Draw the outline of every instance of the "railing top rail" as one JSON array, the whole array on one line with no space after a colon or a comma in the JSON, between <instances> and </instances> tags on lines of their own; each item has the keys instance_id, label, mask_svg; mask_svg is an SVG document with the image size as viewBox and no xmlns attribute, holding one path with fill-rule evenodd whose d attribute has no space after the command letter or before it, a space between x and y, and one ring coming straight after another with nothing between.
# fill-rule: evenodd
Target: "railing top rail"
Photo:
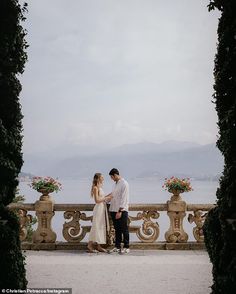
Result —
<instances>
[{"instance_id":1,"label":"railing top rail","mask_svg":"<svg viewBox=\"0 0 236 294\"><path fill-rule=\"evenodd\" d=\"M28 211L35 211L35 204L33 203L11 203L7 206L11 209L24 209Z\"/></svg>"},{"instance_id":2,"label":"railing top rail","mask_svg":"<svg viewBox=\"0 0 236 294\"><path fill-rule=\"evenodd\" d=\"M88 211L92 211L94 207L94 204L69 204L64 203L62 204L55 204L54 206L54 210L57 211L68 211L73 210ZM145 210L148 211L152 210L163 211L167 211L167 204L165 203L139 204L141 203L137 204L130 204L129 207L129 211ZM208 211L215 207L217 205L213 204L187 204L187 211L192 211L199 210ZM33 203L10 203L8 207L12 209L24 209L28 211L35 211L35 204Z\"/></svg>"},{"instance_id":3,"label":"railing top rail","mask_svg":"<svg viewBox=\"0 0 236 294\"><path fill-rule=\"evenodd\" d=\"M55 203L54 208L56 211L63 211L73 209L81 210L86 211L90 211L94 208L94 204L56 204ZM129 207L129 211L146 210L153 210L166 211L167 209L167 204L162 203L160 204L130 204Z\"/></svg>"},{"instance_id":4,"label":"railing top rail","mask_svg":"<svg viewBox=\"0 0 236 294\"><path fill-rule=\"evenodd\" d=\"M215 207L217 205L215 204L187 204L187 211L192 211L199 210L208 211Z\"/></svg>"}]
</instances>

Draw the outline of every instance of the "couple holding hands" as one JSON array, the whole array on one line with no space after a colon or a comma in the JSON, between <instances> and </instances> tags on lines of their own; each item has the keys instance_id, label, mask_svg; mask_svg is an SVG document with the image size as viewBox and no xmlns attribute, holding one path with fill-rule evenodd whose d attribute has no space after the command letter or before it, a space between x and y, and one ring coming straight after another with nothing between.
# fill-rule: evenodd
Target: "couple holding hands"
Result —
<instances>
[{"instance_id":1,"label":"couple holding hands","mask_svg":"<svg viewBox=\"0 0 236 294\"><path fill-rule=\"evenodd\" d=\"M104 179L103 175L100 173L96 173L94 176L91 191L91 195L96 203L93 210L93 216L92 225L89 236L88 248L88 252L92 253L101 252L105 252L110 253L114 252L121 253L129 253L129 241L128 218L129 190L129 186L126 180L125 180L120 176L119 171L114 167L109 173L110 177L115 183L113 187L112 193L105 196L105 194L102 188ZM107 232L109 232L109 218L107 208L107 203L110 203L109 211L112 219L115 231L115 246L112 250L108 251L101 246L102 244L106 244ZM123 239L124 245L121 249L121 243Z\"/></svg>"}]
</instances>

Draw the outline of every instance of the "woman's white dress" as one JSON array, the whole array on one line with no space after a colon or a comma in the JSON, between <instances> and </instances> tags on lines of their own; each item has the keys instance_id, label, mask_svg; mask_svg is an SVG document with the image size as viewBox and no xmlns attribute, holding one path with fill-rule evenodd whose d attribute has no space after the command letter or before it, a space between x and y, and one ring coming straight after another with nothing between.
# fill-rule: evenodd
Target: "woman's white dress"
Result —
<instances>
[{"instance_id":1,"label":"woman's white dress","mask_svg":"<svg viewBox=\"0 0 236 294\"><path fill-rule=\"evenodd\" d=\"M89 241L95 242L99 244L106 244L106 235L108 230L109 232L109 221L106 203L102 202L98 203L96 203L93 210L93 216L92 225L89 236ZM105 195L104 191L100 188L99 189L99 197L103 198Z\"/></svg>"}]
</instances>

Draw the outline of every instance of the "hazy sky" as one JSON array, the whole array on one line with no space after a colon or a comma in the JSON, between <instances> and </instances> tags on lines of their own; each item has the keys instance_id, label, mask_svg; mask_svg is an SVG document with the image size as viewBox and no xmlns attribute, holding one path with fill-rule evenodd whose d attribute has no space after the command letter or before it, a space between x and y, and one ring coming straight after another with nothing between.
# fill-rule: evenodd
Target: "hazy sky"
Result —
<instances>
[{"instance_id":1,"label":"hazy sky","mask_svg":"<svg viewBox=\"0 0 236 294\"><path fill-rule=\"evenodd\" d=\"M65 144L100 145L113 146L144 141L157 142L168 140L182 140L193 141L204 144L211 143L216 140L217 129L216 124L217 119L214 106L211 102L213 79L213 70L217 39L216 32L219 14L215 12L209 13L206 7L209 1L189 0L85 0L42 0L38 1L29 1L29 10L25 26L28 31L27 39L30 46L28 50L29 60L22 78L23 90L21 94L22 109L24 116L24 152L44 150Z\"/></svg>"}]
</instances>

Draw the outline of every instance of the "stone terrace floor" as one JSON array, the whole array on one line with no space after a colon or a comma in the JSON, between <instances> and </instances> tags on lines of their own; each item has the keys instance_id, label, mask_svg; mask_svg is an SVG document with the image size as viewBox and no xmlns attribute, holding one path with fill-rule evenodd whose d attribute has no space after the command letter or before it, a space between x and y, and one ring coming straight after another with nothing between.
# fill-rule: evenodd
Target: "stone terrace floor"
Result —
<instances>
[{"instance_id":1,"label":"stone terrace floor","mask_svg":"<svg viewBox=\"0 0 236 294\"><path fill-rule=\"evenodd\" d=\"M212 282L211 272L212 268L206 251L195 251L133 250L127 255L98 253L93 254L80 251L25 251L27 266L26 264L28 283L28 288L72 288L72 294L135 294L153 293L162 294L207 294L211 292L210 289Z\"/></svg>"}]
</instances>

